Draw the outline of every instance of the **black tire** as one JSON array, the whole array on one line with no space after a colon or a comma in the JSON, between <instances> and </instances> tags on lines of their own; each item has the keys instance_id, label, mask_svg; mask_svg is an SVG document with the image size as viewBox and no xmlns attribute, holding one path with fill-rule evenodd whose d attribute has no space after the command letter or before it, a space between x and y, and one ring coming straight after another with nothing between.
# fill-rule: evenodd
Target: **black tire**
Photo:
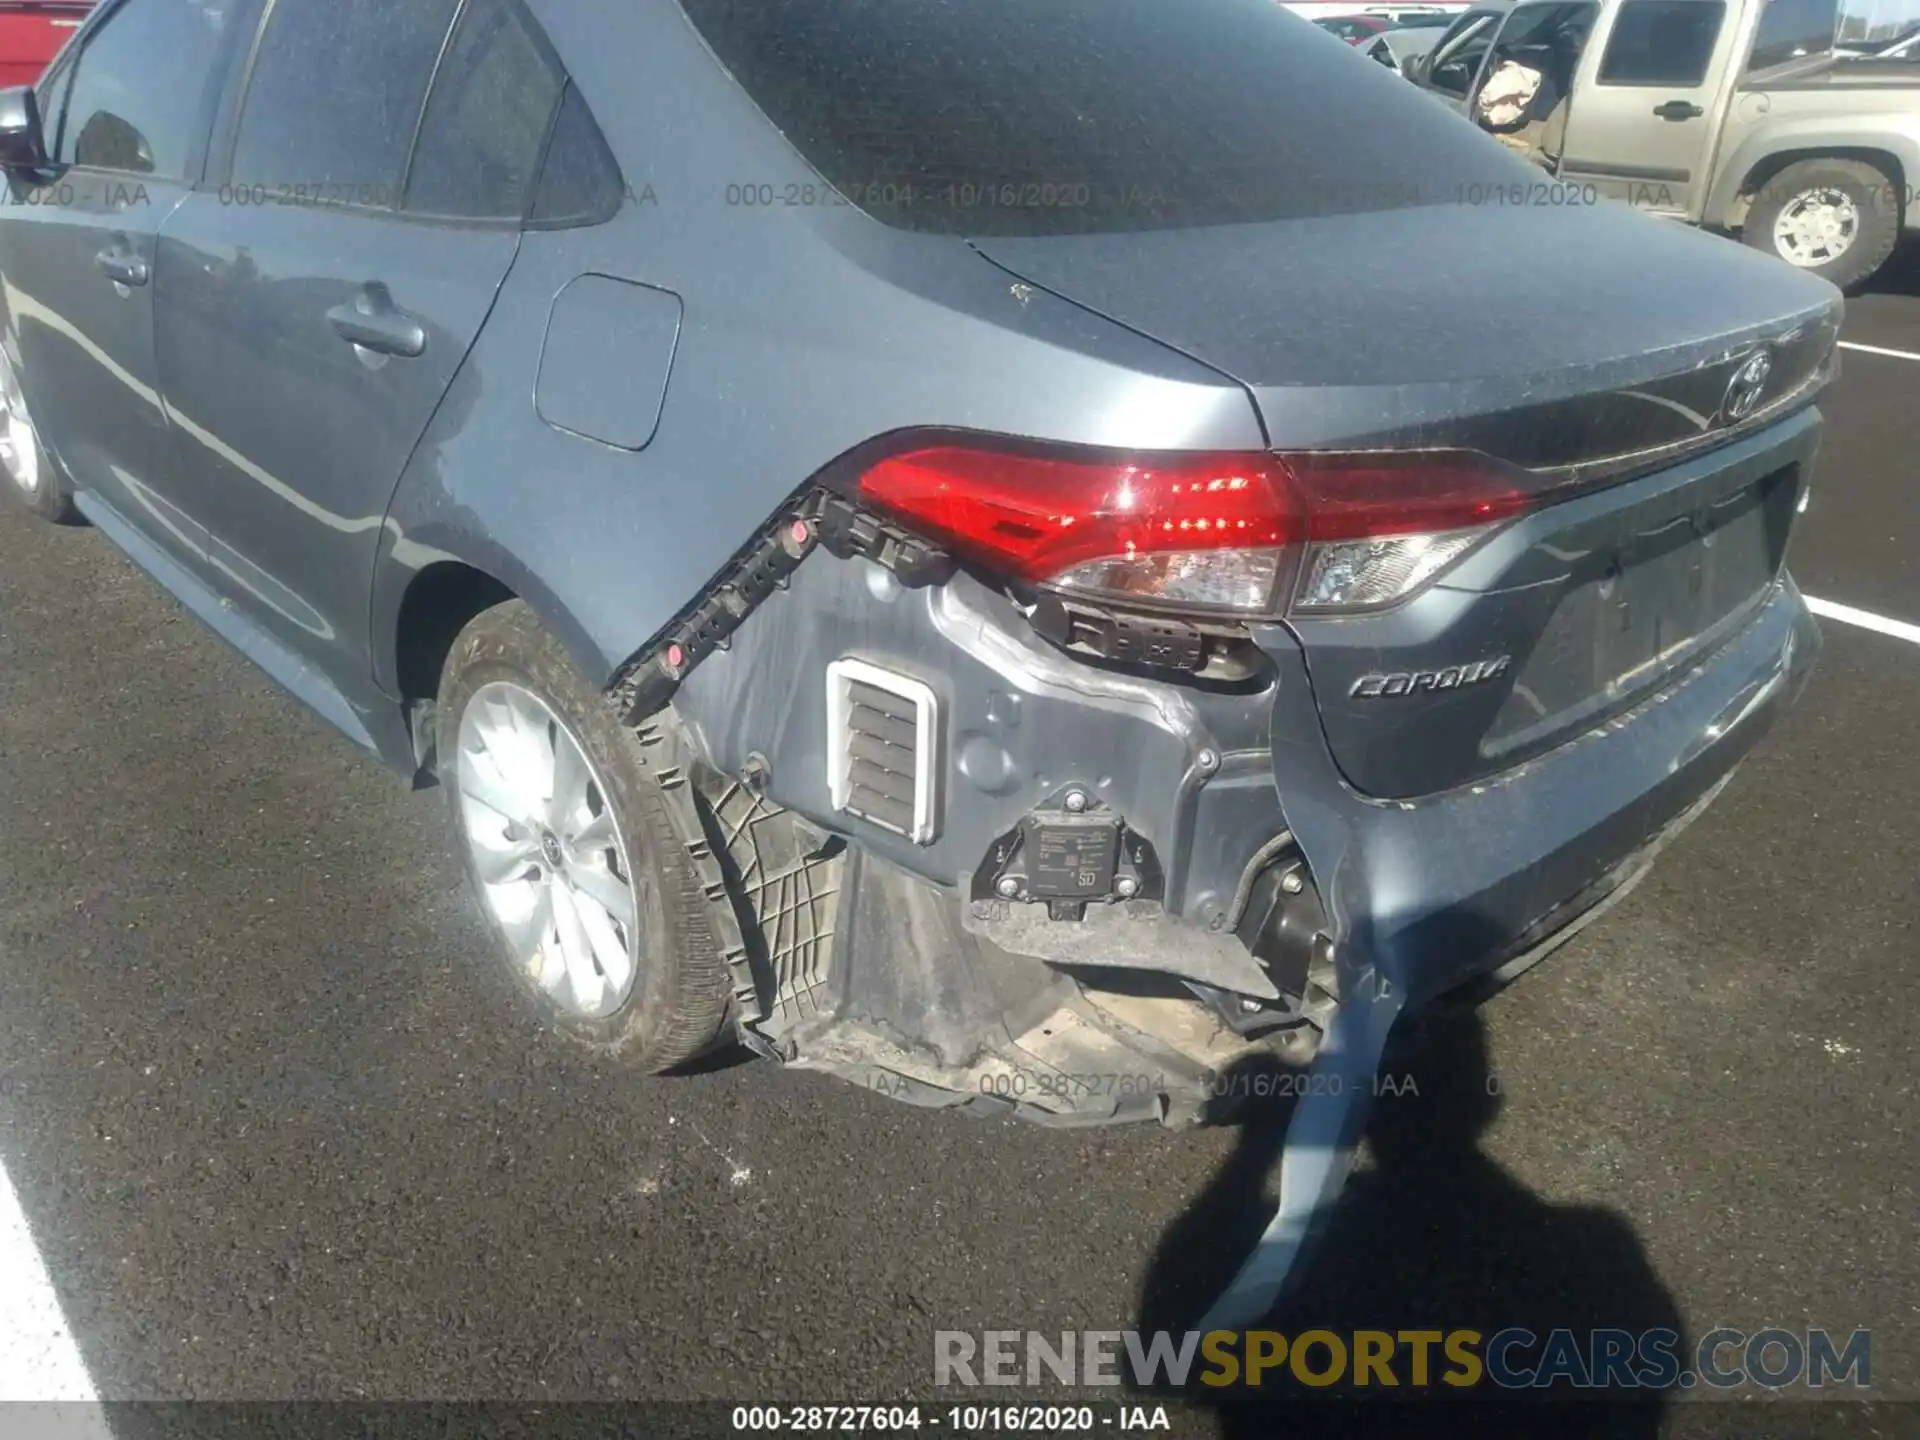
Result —
<instances>
[{"instance_id":1,"label":"black tire","mask_svg":"<svg viewBox=\"0 0 1920 1440\"><path fill-rule=\"evenodd\" d=\"M1845 195L1860 217L1850 244L1827 263L1800 267L1846 290L1858 285L1876 273L1889 258L1900 236L1900 206L1896 188L1887 175L1865 162L1835 159L1812 159L1791 164L1765 183L1745 219L1742 238L1750 245L1793 264L1775 240L1775 223L1794 202L1814 191L1833 190Z\"/></svg>"},{"instance_id":2,"label":"black tire","mask_svg":"<svg viewBox=\"0 0 1920 1440\"><path fill-rule=\"evenodd\" d=\"M8 431L19 435L22 443L31 447L30 464L38 482L30 487L20 479L11 465L0 466L0 485L22 509L49 523L64 525L80 525L86 523L73 503L71 487L59 466L39 441L14 383L14 365L6 347L0 345L0 423L4 423L12 412L11 406L19 403L24 424L17 428L8 426Z\"/></svg>"},{"instance_id":3,"label":"black tire","mask_svg":"<svg viewBox=\"0 0 1920 1440\"><path fill-rule=\"evenodd\" d=\"M728 967L708 921L708 901L668 814L666 793L646 767L635 734L620 723L610 704L580 676L564 650L524 602L515 599L486 610L460 631L441 676L437 708L437 755L457 847L476 897L482 893L459 796L456 759L461 717L477 689L491 681L510 681L539 698L572 732L596 772L626 848L625 869L633 888L636 913L636 970L632 991L621 1008L602 1018L587 1018L554 1003L522 968L487 905L481 904L504 966L557 1030L621 1062L651 1073L669 1071L711 1048L727 1027L731 986Z\"/></svg>"}]
</instances>

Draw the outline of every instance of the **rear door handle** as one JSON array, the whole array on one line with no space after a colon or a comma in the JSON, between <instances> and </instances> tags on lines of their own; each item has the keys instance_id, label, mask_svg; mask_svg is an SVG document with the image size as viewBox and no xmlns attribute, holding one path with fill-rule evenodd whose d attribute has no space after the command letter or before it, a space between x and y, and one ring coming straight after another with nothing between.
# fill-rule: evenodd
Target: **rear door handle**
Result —
<instances>
[{"instance_id":1,"label":"rear door handle","mask_svg":"<svg viewBox=\"0 0 1920 1440\"><path fill-rule=\"evenodd\" d=\"M150 277L150 270L146 260L115 244L101 251L96 257L96 263L103 273L116 283L128 286L146 286Z\"/></svg>"},{"instance_id":2,"label":"rear door handle","mask_svg":"<svg viewBox=\"0 0 1920 1440\"><path fill-rule=\"evenodd\" d=\"M1653 108L1652 113L1657 117L1670 121L1680 121L1701 116L1705 113L1701 106L1681 100L1671 100Z\"/></svg>"},{"instance_id":3,"label":"rear door handle","mask_svg":"<svg viewBox=\"0 0 1920 1440\"><path fill-rule=\"evenodd\" d=\"M423 355L427 341L426 332L421 322L396 306L386 285L372 282L362 288L353 300L334 307L327 312L327 320L342 338L365 350L408 358Z\"/></svg>"}]
</instances>

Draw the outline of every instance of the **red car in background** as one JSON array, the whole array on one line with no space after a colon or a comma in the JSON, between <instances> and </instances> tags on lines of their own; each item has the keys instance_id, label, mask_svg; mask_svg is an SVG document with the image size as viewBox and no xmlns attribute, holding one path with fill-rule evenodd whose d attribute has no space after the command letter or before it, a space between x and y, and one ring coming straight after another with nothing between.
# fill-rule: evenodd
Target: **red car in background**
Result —
<instances>
[{"instance_id":1,"label":"red car in background","mask_svg":"<svg viewBox=\"0 0 1920 1440\"><path fill-rule=\"evenodd\" d=\"M1358 45L1373 38L1387 29L1390 23L1386 16L1372 14L1357 14L1353 15L1315 19L1313 23L1353 45Z\"/></svg>"},{"instance_id":2,"label":"red car in background","mask_svg":"<svg viewBox=\"0 0 1920 1440\"><path fill-rule=\"evenodd\" d=\"M0 88L36 83L51 60L93 9L94 0L0 0Z\"/></svg>"}]
</instances>

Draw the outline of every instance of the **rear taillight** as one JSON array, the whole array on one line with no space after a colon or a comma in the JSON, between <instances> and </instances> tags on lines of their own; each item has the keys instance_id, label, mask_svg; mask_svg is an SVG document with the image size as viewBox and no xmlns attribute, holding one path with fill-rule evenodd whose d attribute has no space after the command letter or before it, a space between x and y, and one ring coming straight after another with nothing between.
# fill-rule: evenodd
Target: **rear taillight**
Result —
<instances>
[{"instance_id":1,"label":"rear taillight","mask_svg":"<svg viewBox=\"0 0 1920 1440\"><path fill-rule=\"evenodd\" d=\"M1450 565L1501 522L1529 508L1530 495L1500 463L1466 452L1075 454L948 444L903 451L874 463L858 479L861 499L990 570L1066 593L1262 615L1368 609L1401 601Z\"/></svg>"}]
</instances>

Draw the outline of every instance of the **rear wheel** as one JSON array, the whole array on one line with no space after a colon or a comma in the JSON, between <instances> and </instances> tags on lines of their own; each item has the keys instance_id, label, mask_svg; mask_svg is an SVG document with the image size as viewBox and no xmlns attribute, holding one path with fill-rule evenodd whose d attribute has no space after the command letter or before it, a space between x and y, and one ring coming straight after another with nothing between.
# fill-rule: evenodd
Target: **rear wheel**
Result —
<instances>
[{"instance_id":1,"label":"rear wheel","mask_svg":"<svg viewBox=\"0 0 1920 1440\"><path fill-rule=\"evenodd\" d=\"M71 491L41 446L27 406L16 369L4 345L0 345L0 465L16 498L32 513L52 523L75 524L81 520L72 502Z\"/></svg>"},{"instance_id":2,"label":"rear wheel","mask_svg":"<svg viewBox=\"0 0 1920 1440\"><path fill-rule=\"evenodd\" d=\"M1744 236L1746 242L1846 289L1874 275L1890 255L1899 236L1900 216L1892 185L1884 173L1861 161L1809 160L1792 164L1768 181L1745 219Z\"/></svg>"},{"instance_id":3,"label":"rear wheel","mask_svg":"<svg viewBox=\"0 0 1920 1440\"><path fill-rule=\"evenodd\" d=\"M521 600L483 612L459 634L443 675L437 708L439 768L459 849L504 961L522 989L562 1031L648 1071L668 1070L708 1048L724 1027L731 990L727 965L709 924L706 896L666 811L666 796L641 757L638 740L574 669L564 651Z\"/></svg>"}]
</instances>

